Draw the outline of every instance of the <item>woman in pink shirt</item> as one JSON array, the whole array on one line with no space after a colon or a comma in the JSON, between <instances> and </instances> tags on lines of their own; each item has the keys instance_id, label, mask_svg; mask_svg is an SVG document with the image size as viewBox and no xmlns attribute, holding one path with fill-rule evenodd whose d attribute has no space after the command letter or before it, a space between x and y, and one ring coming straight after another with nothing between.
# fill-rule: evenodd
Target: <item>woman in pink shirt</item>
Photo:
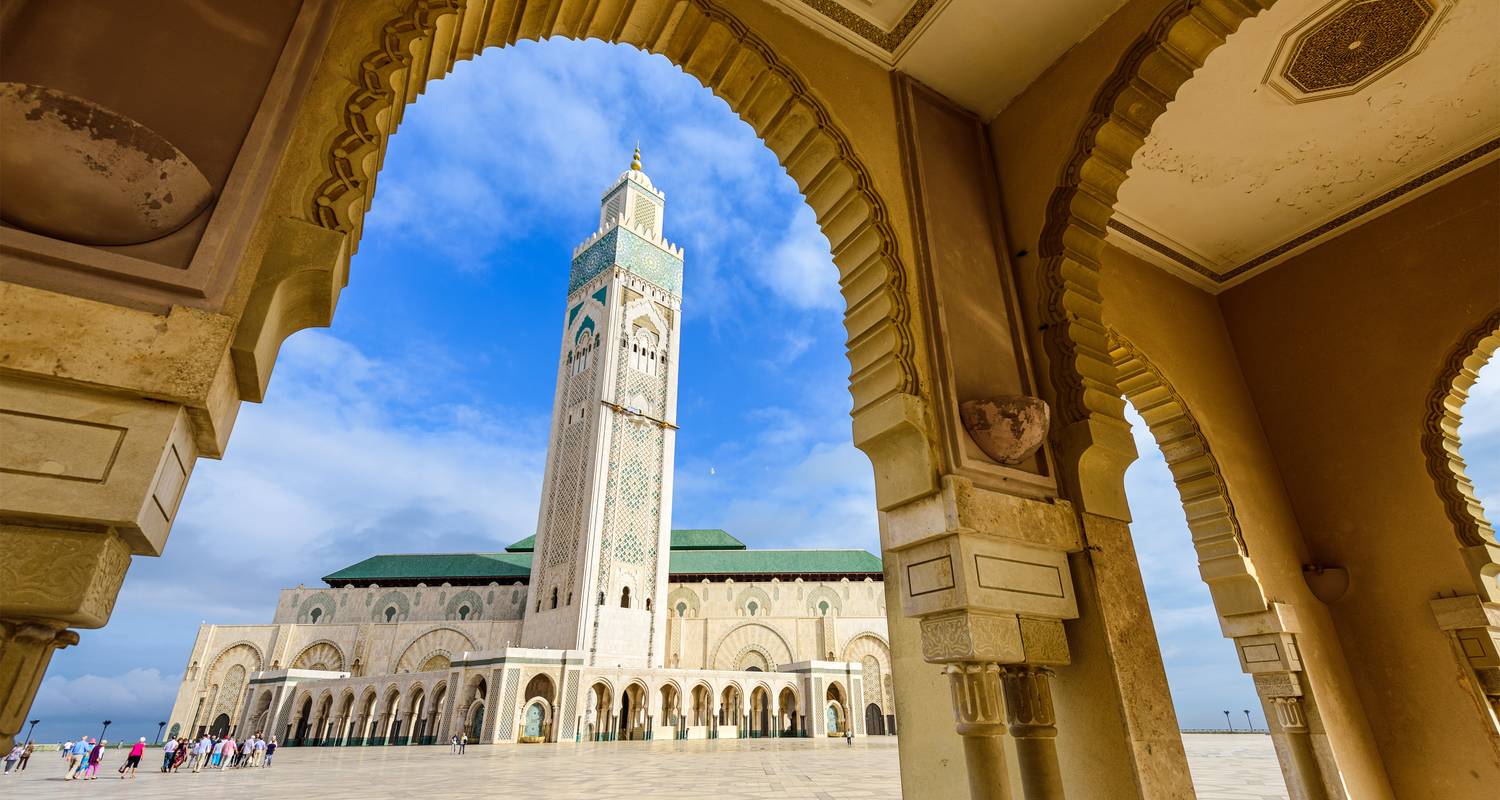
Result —
<instances>
[{"instance_id":1,"label":"woman in pink shirt","mask_svg":"<svg viewBox=\"0 0 1500 800\"><path fill-rule=\"evenodd\" d=\"M227 769L232 762L234 756L237 751L236 742L231 738L224 739L224 745L221 762L221 771Z\"/></svg>"},{"instance_id":2,"label":"woman in pink shirt","mask_svg":"<svg viewBox=\"0 0 1500 800\"><path fill-rule=\"evenodd\" d=\"M120 777L124 779L128 770L129 777L133 780L146 746L144 737L141 737L132 747L120 772Z\"/></svg>"}]
</instances>

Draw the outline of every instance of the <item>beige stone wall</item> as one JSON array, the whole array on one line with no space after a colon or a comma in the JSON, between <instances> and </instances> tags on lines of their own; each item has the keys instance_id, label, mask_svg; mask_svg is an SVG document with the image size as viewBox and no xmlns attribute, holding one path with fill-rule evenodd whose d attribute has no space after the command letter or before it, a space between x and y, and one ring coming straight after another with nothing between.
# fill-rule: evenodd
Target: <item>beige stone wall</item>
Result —
<instances>
[{"instance_id":1,"label":"beige stone wall","mask_svg":"<svg viewBox=\"0 0 1500 800\"><path fill-rule=\"evenodd\" d=\"M1472 594L1476 589L1427 467L1419 439L1432 391L1452 348L1500 304L1500 167L1492 164L1322 245L1221 296L1220 306L1249 390L1311 560L1349 569L1350 592L1327 610L1340 636L1384 764L1398 797L1433 792L1451 797L1483 797L1500 781L1500 734L1467 688L1470 682L1427 604L1444 593Z\"/></svg>"}]
</instances>

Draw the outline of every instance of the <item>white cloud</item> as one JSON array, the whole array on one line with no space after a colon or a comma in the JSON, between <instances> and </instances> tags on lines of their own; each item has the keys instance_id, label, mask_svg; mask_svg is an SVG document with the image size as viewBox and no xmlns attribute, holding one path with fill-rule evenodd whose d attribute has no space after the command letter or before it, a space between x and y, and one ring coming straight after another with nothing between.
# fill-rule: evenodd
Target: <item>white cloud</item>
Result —
<instances>
[{"instance_id":1,"label":"white cloud","mask_svg":"<svg viewBox=\"0 0 1500 800\"><path fill-rule=\"evenodd\" d=\"M783 236L767 257L760 277L781 299L797 308L842 311L844 304L839 290L837 269L833 263L829 243L818 227L811 209L804 205L798 208Z\"/></svg>"},{"instance_id":2,"label":"white cloud","mask_svg":"<svg viewBox=\"0 0 1500 800\"><path fill-rule=\"evenodd\" d=\"M57 737L98 736L104 718L112 721L107 737L110 741L133 740L143 736L153 742L157 732L156 720L166 719L174 702L181 675L165 675L155 668L137 669L114 675L87 674L72 678L51 675L44 679L38 691L30 716L43 720L45 726L38 726L37 737L44 740Z\"/></svg>"},{"instance_id":3,"label":"white cloud","mask_svg":"<svg viewBox=\"0 0 1500 800\"><path fill-rule=\"evenodd\" d=\"M1465 471L1471 480L1485 510L1486 517L1494 524L1500 519L1500 367L1495 359L1479 371L1479 376L1462 410L1462 421L1459 428L1460 451L1466 463Z\"/></svg>"}]
</instances>

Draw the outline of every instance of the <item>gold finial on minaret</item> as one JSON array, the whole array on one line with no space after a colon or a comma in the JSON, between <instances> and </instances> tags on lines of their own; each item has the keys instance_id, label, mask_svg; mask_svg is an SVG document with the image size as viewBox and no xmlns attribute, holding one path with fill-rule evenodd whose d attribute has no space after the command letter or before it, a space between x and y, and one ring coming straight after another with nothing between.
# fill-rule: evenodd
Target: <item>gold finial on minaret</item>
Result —
<instances>
[{"instance_id":1,"label":"gold finial on minaret","mask_svg":"<svg viewBox=\"0 0 1500 800\"><path fill-rule=\"evenodd\" d=\"M638 171L642 169L640 150L638 144L635 147L633 158L631 164L631 170Z\"/></svg>"}]
</instances>

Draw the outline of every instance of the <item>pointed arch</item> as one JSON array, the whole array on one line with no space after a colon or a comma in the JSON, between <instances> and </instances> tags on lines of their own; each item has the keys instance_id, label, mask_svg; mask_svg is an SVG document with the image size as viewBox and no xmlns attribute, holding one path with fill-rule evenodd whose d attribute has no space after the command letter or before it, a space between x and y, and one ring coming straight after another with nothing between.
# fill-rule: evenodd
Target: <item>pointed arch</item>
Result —
<instances>
[{"instance_id":1,"label":"pointed arch","mask_svg":"<svg viewBox=\"0 0 1500 800\"><path fill-rule=\"evenodd\" d=\"M1127 50L1095 96L1048 203L1039 243L1042 339L1051 379L1052 435L1071 470L1083 471L1091 463L1108 472L1074 475L1082 509L1124 518L1125 508L1108 508L1112 498L1124 499L1118 488L1129 458L1085 458L1086 451L1101 449L1093 431L1083 437L1067 433L1078 423L1095 422L1124 433L1124 402L1117 390L1107 330L1103 322L1099 255L1105 247L1106 227L1134 156L1181 86L1241 24L1275 2L1260 0L1249 3L1170 3ZM1097 479L1106 482L1093 492L1089 488Z\"/></svg>"},{"instance_id":2,"label":"pointed arch","mask_svg":"<svg viewBox=\"0 0 1500 800\"><path fill-rule=\"evenodd\" d=\"M1500 348L1500 310L1496 310L1462 338L1446 359L1428 400L1422 445L1430 474L1460 543L1467 547L1496 546L1496 530L1485 516L1474 486L1465 473L1466 465L1460 453L1459 429L1462 419L1461 412L1480 371Z\"/></svg>"},{"instance_id":3,"label":"pointed arch","mask_svg":"<svg viewBox=\"0 0 1500 800\"><path fill-rule=\"evenodd\" d=\"M1197 421L1179 395L1150 361L1112 330L1108 334L1110 356L1122 398L1137 409L1161 449L1181 499L1200 568L1220 616L1266 611L1268 604L1248 552L1222 470Z\"/></svg>"}]
</instances>

